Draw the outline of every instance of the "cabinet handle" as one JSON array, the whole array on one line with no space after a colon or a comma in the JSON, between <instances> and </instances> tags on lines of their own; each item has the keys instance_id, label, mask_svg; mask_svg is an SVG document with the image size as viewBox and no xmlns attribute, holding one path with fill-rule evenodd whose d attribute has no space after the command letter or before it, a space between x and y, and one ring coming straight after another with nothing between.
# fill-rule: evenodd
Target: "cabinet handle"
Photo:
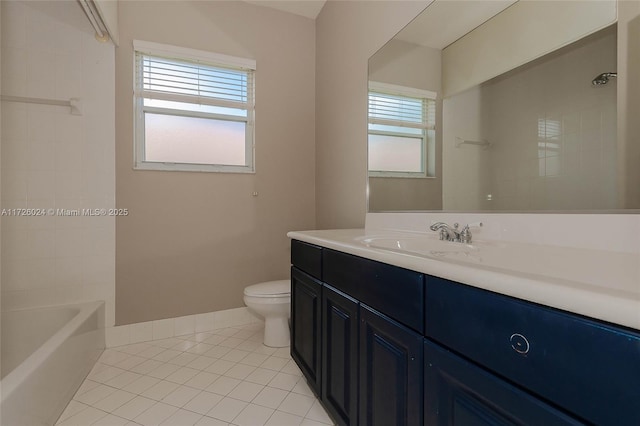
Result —
<instances>
[{"instance_id":1,"label":"cabinet handle","mask_svg":"<svg viewBox=\"0 0 640 426\"><path fill-rule=\"evenodd\" d=\"M510 340L511 346L518 354L524 355L528 353L530 349L530 345L528 339L520 333L515 333L510 336Z\"/></svg>"}]
</instances>

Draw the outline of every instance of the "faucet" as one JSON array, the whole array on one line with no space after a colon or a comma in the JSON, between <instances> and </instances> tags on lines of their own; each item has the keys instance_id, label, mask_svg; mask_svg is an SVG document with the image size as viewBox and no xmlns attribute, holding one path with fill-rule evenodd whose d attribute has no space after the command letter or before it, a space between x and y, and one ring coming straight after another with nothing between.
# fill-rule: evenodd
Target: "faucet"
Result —
<instances>
[{"instance_id":1,"label":"faucet","mask_svg":"<svg viewBox=\"0 0 640 426\"><path fill-rule=\"evenodd\" d=\"M454 225L452 229L447 223L443 222L436 222L429 227L433 231L439 231L439 236L440 240L446 241L459 242L466 244L470 244L472 241L472 235L470 230L470 226L476 226L481 227L484 225L480 222L473 224L468 224L460 231L458 231L459 225L460 224L456 223Z\"/></svg>"},{"instance_id":2,"label":"faucet","mask_svg":"<svg viewBox=\"0 0 640 426\"><path fill-rule=\"evenodd\" d=\"M459 224L455 223L452 229L447 223L443 222L436 222L429 227L433 231L439 231L439 236L440 240L447 241L460 241L460 232L458 232L458 228Z\"/></svg>"}]
</instances>

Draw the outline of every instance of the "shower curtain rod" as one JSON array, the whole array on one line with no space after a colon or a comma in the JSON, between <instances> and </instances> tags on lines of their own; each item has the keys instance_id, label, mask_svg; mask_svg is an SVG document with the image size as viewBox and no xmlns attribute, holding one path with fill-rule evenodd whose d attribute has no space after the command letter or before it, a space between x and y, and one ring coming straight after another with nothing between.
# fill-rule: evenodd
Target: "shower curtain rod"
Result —
<instances>
[{"instance_id":1,"label":"shower curtain rod","mask_svg":"<svg viewBox=\"0 0 640 426\"><path fill-rule=\"evenodd\" d=\"M102 42L106 42L110 39L110 35L107 27L100 13L100 9L93 0L77 0L95 31L95 37L98 41Z\"/></svg>"},{"instance_id":2,"label":"shower curtain rod","mask_svg":"<svg viewBox=\"0 0 640 426\"><path fill-rule=\"evenodd\" d=\"M80 99L74 98L69 99L68 101L62 100L39 98L2 95L0 98L2 101L15 102L38 104L69 107L70 109L70 113L74 115L82 115L80 108L81 108L81 103Z\"/></svg>"}]
</instances>

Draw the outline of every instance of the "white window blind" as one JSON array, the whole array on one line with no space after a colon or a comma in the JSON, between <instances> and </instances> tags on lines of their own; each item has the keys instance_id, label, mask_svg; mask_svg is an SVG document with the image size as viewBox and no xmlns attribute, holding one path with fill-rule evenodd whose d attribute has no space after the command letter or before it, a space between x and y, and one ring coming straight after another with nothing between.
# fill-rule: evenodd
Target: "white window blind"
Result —
<instances>
[{"instance_id":1,"label":"white window blind","mask_svg":"<svg viewBox=\"0 0 640 426\"><path fill-rule=\"evenodd\" d=\"M404 96L388 94L374 91L369 91L369 123L374 124L433 130L435 127L435 104L434 100L423 98L416 98Z\"/></svg>"},{"instance_id":2,"label":"white window blind","mask_svg":"<svg viewBox=\"0 0 640 426\"><path fill-rule=\"evenodd\" d=\"M237 70L218 67L195 62L188 62L148 55L141 52L136 52L136 65L140 71L136 86L136 95L143 98L156 99L197 104L228 107L247 110L253 108L253 73L249 70Z\"/></svg>"}]
</instances>

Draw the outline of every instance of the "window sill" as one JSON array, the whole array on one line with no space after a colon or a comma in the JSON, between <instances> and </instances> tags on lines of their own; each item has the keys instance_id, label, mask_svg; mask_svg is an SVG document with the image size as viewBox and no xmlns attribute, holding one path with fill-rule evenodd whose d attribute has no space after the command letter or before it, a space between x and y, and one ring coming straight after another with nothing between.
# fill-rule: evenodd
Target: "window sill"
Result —
<instances>
[{"instance_id":1,"label":"window sill","mask_svg":"<svg viewBox=\"0 0 640 426\"><path fill-rule=\"evenodd\" d=\"M218 165L198 164L176 163L143 162L142 162L139 162L134 165L133 169L143 171L165 171L188 172L222 173L255 174L255 169L248 166L234 166Z\"/></svg>"},{"instance_id":2,"label":"window sill","mask_svg":"<svg viewBox=\"0 0 640 426\"><path fill-rule=\"evenodd\" d=\"M436 176L427 176L423 174L393 173L377 173L369 172L368 177L371 178L390 178L413 179L436 179Z\"/></svg>"}]
</instances>

